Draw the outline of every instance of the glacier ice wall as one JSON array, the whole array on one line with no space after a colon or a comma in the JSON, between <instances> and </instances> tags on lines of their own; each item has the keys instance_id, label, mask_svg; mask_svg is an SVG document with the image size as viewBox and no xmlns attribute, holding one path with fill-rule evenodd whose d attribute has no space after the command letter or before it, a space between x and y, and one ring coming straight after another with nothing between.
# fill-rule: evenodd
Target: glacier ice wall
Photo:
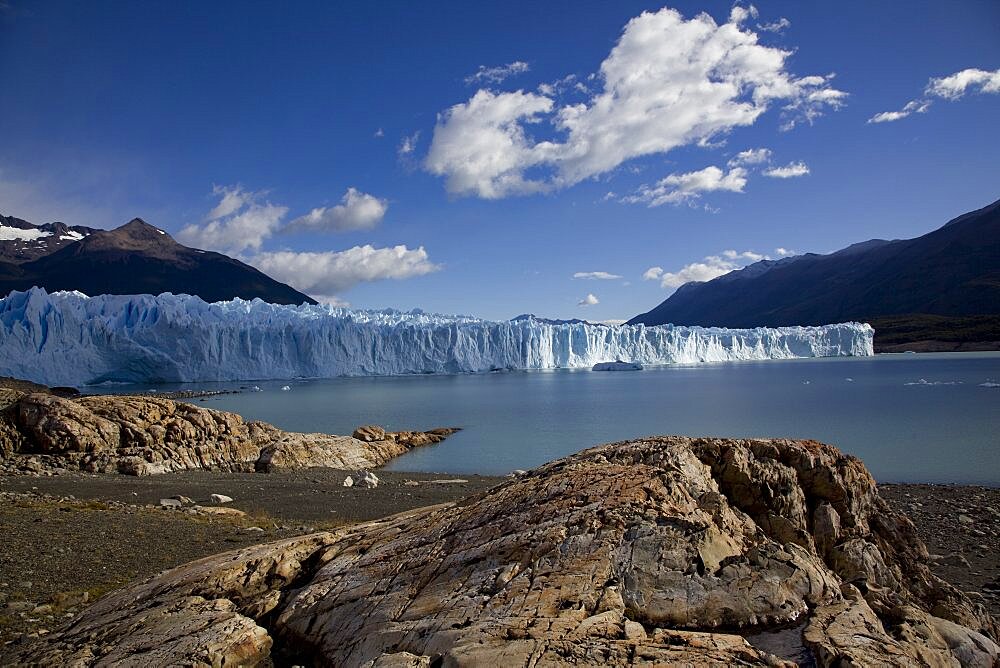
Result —
<instances>
[{"instance_id":1,"label":"glacier ice wall","mask_svg":"<svg viewBox=\"0 0 1000 668\"><path fill-rule=\"evenodd\" d=\"M36 288L0 299L0 373L52 385L84 385L105 382L183 382L280 378L478 372L502 369L590 368L596 363L620 359L644 365L873 354L873 330L869 325L852 323L814 327L735 329L663 326L610 326L582 323L555 323L529 317L503 321L391 311L357 311L322 305L285 306L268 304L260 300L207 303L196 297L173 294L89 297L75 292L52 293Z\"/></svg>"}]
</instances>

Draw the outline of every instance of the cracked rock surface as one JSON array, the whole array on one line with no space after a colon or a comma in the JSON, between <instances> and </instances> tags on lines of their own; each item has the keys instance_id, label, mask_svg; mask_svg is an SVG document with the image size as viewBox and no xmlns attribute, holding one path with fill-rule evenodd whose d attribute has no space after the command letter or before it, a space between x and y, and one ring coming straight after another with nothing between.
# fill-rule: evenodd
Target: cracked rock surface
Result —
<instances>
[{"instance_id":1,"label":"cracked rock surface","mask_svg":"<svg viewBox=\"0 0 1000 668\"><path fill-rule=\"evenodd\" d=\"M246 421L238 414L198 407L185 402L150 396L91 396L69 399L42 392L28 393L0 389L0 466L10 472L61 469L136 475L156 474L188 469L209 469L227 471L270 471L283 468L330 467L344 469L375 468L416 446L438 442L456 430L440 429L429 432L382 432L382 440L363 441L349 436L287 432L264 422Z\"/></svg>"},{"instance_id":2,"label":"cracked rock surface","mask_svg":"<svg viewBox=\"0 0 1000 668\"><path fill-rule=\"evenodd\" d=\"M997 623L983 608L929 572L926 551L909 520L888 508L861 462L813 441L660 438L605 445L550 463L462 503L427 508L335 531L280 541L202 559L104 597L68 625L14 655L17 662L79 665L144 664L223 665L256 663L387 666L454 665L604 665L665 664L790 665L793 658L823 665L1000 666ZM771 630L792 641L782 647L759 640Z\"/></svg>"}]
</instances>

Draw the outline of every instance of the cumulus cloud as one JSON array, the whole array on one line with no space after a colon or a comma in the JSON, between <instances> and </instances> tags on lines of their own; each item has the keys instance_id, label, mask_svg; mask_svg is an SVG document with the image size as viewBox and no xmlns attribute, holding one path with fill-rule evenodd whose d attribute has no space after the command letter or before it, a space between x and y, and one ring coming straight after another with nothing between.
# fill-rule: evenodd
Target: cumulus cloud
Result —
<instances>
[{"instance_id":1,"label":"cumulus cloud","mask_svg":"<svg viewBox=\"0 0 1000 668\"><path fill-rule=\"evenodd\" d=\"M388 208L388 201L360 191L352 187L346 191L339 205L331 207L321 207L312 209L309 213L294 220L287 226L285 230L350 231L372 229L382 221Z\"/></svg>"},{"instance_id":2,"label":"cumulus cloud","mask_svg":"<svg viewBox=\"0 0 1000 668\"><path fill-rule=\"evenodd\" d=\"M213 192L221 197L219 203L209 212L204 225L192 224L181 229L177 236L181 242L191 246L227 253L238 254L248 249L259 250L264 240L272 235L277 230L288 211L287 207L259 201L261 194L245 191L239 186L226 187L214 187Z\"/></svg>"},{"instance_id":3,"label":"cumulus cloud","mask_svg":"<svg viewBox=\"0 0 1000 668\"><path fill-rule=\"evenodd\" d=\"M758 148L756 149L748 149L740 152L727 162L727 166L732 167L765 163L769 161L772 155L771 150L766 148Z\"/></svg>"},{"instance_id":4,"label":"cumulus cloud","mask_svg":"<svg viewBox=\"0 0 1000 668\"><path fill-rule=\"evenodd\" d=\"M674 9L646 12L628 22L620 38L592 80L597 92L584 102L556 106L554 85L541 86L538 93L478 91L468 100L440 113L424 166L429 172L444 177L448 193L491 199L568 187L581 181L611 171L630 159L668 152L683 145L706 144L736 128L754 124L761 115L774 106L781 106L785 129L841 106L847 94L831 87L831 76L797 76L786 70L786 60L793 52L761 44L756 33L744 26L751 10L736 6L727 22L719 25L706 13L687 20ZM537 134L556 137L535 139L527 130L534 125Z\"/></svg>"},{"instance_id":5,"label":"cumulus cloud","mask_svg":"<svg viewBox=\"0 0 1000 668\"><path fill-rule=\"evenodd\" d=\"M642 275L642 279L647 281L650 280L658 280L664 273L664 269L659 266L654 266L646 270Z\"/></svg>"},{"instance_id":6,"label":"cumulus cloud","mask_svg":"<svg viewBox=\"0 0 1000 668\"><path fill-rule=\"evenodd\" d=\"M490 84L495 84L500 83L510 77L527 72L530 68L528 63L521 61L515 61L507 64L491 67L480 65L476 72L466 78L465 83L469 85Z\"/></svg>"},{"instance_id":7,"label":"cumulus cloud","mask_svg":"<svg viewBox=\"0 0 1000 668\"><path fill-rule=\"evenodd\" d=\"M763 170L763 174L768 177L785 179L808 175L810 171L809 167L801 160L796 162L792 162L784 166L773 167Z\"/></svg>"},{"instance_id":8,"label":"cumulus cloud","mask_svg":"<svg viewBox=\"0 0 1000 668\"><path fill-rule=\"evenodd\" d=\"M899 111L889 111L877 113L869 119L867 123L880 123L896 121L907 117L915 113L925 113L930 107L935 99L954 101L961 99L968 92L984 94L1000 94L1000 70L988 71L975 68L969 68L947 76L930 79L924 90L922 97L908 102Z\"/></svg>"},{"instance_id":9,"label":"cumulus cloud","mask_svg":"<svg viewBox=\"0 0 1000 668\"><path fill-rule=\"evenodd\" d=\"M576 272L573 276L574 279L585 279L608 280L614 280L623 278L622 276L602 271L595 271L591 272Z\"/></svg>"},{"instance_id":10,"label":"cumulus cloud","mask_svg":"<svg viewBox=\"0 0 1000 668\"><path fill-rule=\"evenodd\" d=\"M545 149L530 139L520 121L536 122L539 115L552 111L553 101L547 97L521 91L510 93L495 93L481 89L466 103L457 104L439 116L425 166L432 173L446 177L446 189L452 194L475 194L484 199L497 199L510 195L541 191L548 187L545 183L525 178L524 170L543 162Z\"/></svg>"},{"instance_id":11,"label":"cumulus cloud","mask_svg":"<svg viewBox=\"0 0 1000 668\"><path fill-rule=\"evenodd\" d=\"M313 252L276 251L259 253L249 259L250 264L276 279L287 283L299 290L329 303L334 296L360 283L392 279L405 279L436 272L442 267L430 261L428 254L423 247L409 249L405 245L383 248L364 245L341 251Z\"/></svg>"},{"instance_id":12,"label":"cumulus cloud","mask_svg":"<svg viewBox=\"0 0 1000 668\"><path fill-rule=\"evenodd\" d=\"M768 255L750 251L725 250L717 255L706 256L703 260L688 264L674 272L666 272L660 267L652 267L643 274L643 280L660 280L661 287L672 291L684 284L694 281L703 282L711 280L759 261L773 258ZM777 248L774 253L780 257L786 257L796 253L783 248Z\"/></svg>"},{"instance_id":13,"label":"cumulus cloud","mask_svg":"<svg viewBox=\"0 0 1000 668\"><path fill-rule=\"evenodd\" d=\"M577 302L578 306L584 307L596 305L600 303L599 299L592 293L588 293L584 298Z\"/></svg>"},{"instance_id":14,"label":"cumulus cloud","mask_svg":"<svg viewBox=\"0 0 1000 668\"><path fill-rule=\"evenodd\" d=\"M260 201L262 194L249 192L238 186L214 189L220 200L203 225L188 225L177 236L183 242L232 254L278 280L289 284L323 302L343 306L349 305L338 295L360 283L392 279L405 279L438 271L442 267L431 261L423 246L411 249L404 245L382 248L366 245L339 251L299 252L289 250L265 251L261 249L263 242L281 229L360 230L373 228L383 217L388 205L386 201L349 187L338 206L318 208L282 227L282 221L288 211L287 207Z\"/></svg>"},{"instance_id":15,"label":"cumulus cloud","mask_svg":"<svg viewBox=\"0 0 1000 668\"><path fill-rule=\"evenodd\" d=\"M735 167L726 172L715 166L710 166L700 170L687 173L671 174L652 185L642 184L634 194L622 198L622 201L633 203L644 203L651 208L665 204L679 204L689 202L700 197L702 193L718 191L742 192L747 182L747 170L741 167Z\"/></svg>"}]
</instances>

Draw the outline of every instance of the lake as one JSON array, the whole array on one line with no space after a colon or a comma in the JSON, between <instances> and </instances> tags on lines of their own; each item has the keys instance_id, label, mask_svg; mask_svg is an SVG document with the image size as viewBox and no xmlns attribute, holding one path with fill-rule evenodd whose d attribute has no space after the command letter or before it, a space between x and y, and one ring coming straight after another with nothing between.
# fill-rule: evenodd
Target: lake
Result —
<instances>
[{"instance_id":1,"label":"lake","mask_svg":"<svg viewBox=\"0 0 1000 668\"><path fill-rule=\"evenodd\" d=\"M199 405L238 412L248 418L265 420L288 430L350 434L358 424L379 424L391 429L426 429L441 426L461 426L465 429L439 445L418 449L391 462L388 469L456 473L506 474L514 469L526 469L596 444L655 434L810 438L829 443L861 458L879 481L956 483L1000 485L1000 353L950 353L723 363L652 368L641 371L602 372L561 370L464 375L436 375L198 384L199 390L258 385L262 390L209 398ZM194 386L157 386L160 391Z\"/></svg>"}]
</instances>

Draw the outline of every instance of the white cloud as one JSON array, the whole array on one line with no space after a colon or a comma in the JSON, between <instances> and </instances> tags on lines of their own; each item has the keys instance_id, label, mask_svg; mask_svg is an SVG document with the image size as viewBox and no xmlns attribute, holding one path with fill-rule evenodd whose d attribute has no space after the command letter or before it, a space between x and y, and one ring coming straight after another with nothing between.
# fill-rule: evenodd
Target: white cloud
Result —
<instances>
[{"instance_id":1,"label":"white cloud","mask_svg":"<svg viewBox=\"0 0 1000 668\"><path fill-rule=\"evenodd\" d=\"M758 148L756 149L748 149L740 152L727 162L727 166L732 167L765 163L769 161L772 155L771 150L766 148Z\"/></svg>"},{"instance_id":2,"label":"white cloud","mask_svg":"<svg viewBox=\"0 0 1000 668\"><path fill-rule=\"evenodd\" d=\"M706 143L739 127L750 126L774 104L782 104L785 129L842 106L846 94L831 87L830 76L797 77L784 68L791 51L760 45L757 34L742 25L752 10L735 6L727 23L719 25L706 13L688 20L670 8L644 13L630 21L593 80L598 92L585 102L556 107L552 83L539 88L540 93L479 91L467 101L440 113L424 168L444 178L449 193L490 199L563 188L614 169L629 159L667 152L678 147ZM526 131L530 124L539 124L539 133L555 134L558 138L534 140Z\"/></svg>"},{"instance_id":3,"label":"white cloud","mask_svg":"<svg viewBox=\"0 0 1000 668\"><path fill-rule=\"evenodd\" d=\"M986 71L974 68L969 68L945 77L931 79L926 89L926 94L949 100L958 100L970 89L974 92L1000 94L1000 69L993 71Z\"/></svg>"},{"instance_id":4,"label":"white cloud","mask_svg":"<svg viewBox=\"0 0 1000 668\"><path fill-rule=\"evenodd\" d=\"M647 281L650 280L657 280L663 275L664 271L663 267L658 266L654 266L646 270L642 275L642 279Z\"/></svg>"},{"instance_id":5,"label":"white cloud","mask_svg":"<svg viewBox=\"0 0 1000 668\"><path fill-rule=\"evenodd\" d=\"M765 176L784 179L798 177L807 175L811 172L809 168L803 161L792 162L784 166L774 167L766 169L762 172Z\"/></svg>"},{"instance_id":6,"label":"white cloud","mask_svg":"<svg viewBox=\"0 0 1000 668\"><path fill-rule=\"evenodd\" d=\"M592 272L576 272L573 276L574 279L586 279L609 280L614 280L623 278L622 276L602 271L596 271Z\"/></svg>"},{"instance_id":7,"label":"white cloud","mask_svg":"<svg viewBox=\"0 0 1000 668\"><path fill-rule=\"evenodd\" d=\"M592 293L588 293L584 298L577 302L577 305L584 307L596 305L600 303L599 299Z\"/></svg>"},{"instance_id":8,"label":"white cloud","mask_svg":"<svg viewBox=\"0 0 1000 668\"><path fill-rule=\"evenodd\" d=\"M380 127L375 131L374 136L376 138L380 138L384 137L384 132L383 128Z\"/></svg>"},{"instance_id":9,"label":"white cloud","mask_svg":"<svg viewBox=\"0 0 1000 668\"><path fill-rule=\"evenodd\" d=\"M401 157L405 157L414 153L421 133L419 130L410 135L403 138L398 149L398 155Z\"/></svg>"},{"instance_id":10,"label":"white cloud","mask_svg":"<svg viewBox=\"0 0 1000 668\"><path fill-rule=\"evenodd\" d=\"M259 250L263 241L276 232L288 211L287 207L272 204L268 202L262 203L257 201L261 193L246 192L239 185L230 187L213 187L213 193L220 196L219 204L205 217L209 222L202 225L192 224L184 227L177 235L178 240L190 246L234 254L239 253L247 249Z\"/></svg>"},{"instance_id":11,"label":"white cloud","mask_svg":"<svg viewBox=\"0 0 1000 668\"><path fill-rule=\"evenodd\" d=\"M494 84L499 83L510 77L527 72L530 68L527 62L520 61L516 61L503 65L491 67L480 65L476 72L465 79L466 84L470 85L483 84Z\"/></svg>"},{"instance_id":12,"label":"white cloud","mask_svg":"<svg viewBox=\"0 0 1000 668\"><path fill-rule=\"evenodd\" d=\"M338 205L331 207L321 207L312 209L309 213L294 220L287 226L287 230L349 231L373 229L383 220L388 207L388 201L359 191L351 186L346 192Z\"/></svg>"},{"instance_id":13,"label":"white cloud","mask_svg":"<svg viewBox=\"0 0 1000 668\"><path fill-rule=\"evenodd\" d=\"M779 257L786 257L795 256L799 254L799 252L794 250L788 249L781 247L775 248L775 254Z\"/></svg>"},{"instance_id":14,"label":"white cloud","mask_svg":"<svg viewBox=\"0 0 1000 668\"><path fill-rule=\"evenodd\" d=\"M266 195L266 192L253 192L244 190L242 186L238 184L234 186L213 186L213 195L221 195L219 203L212 209L206 217L206 221L213 221L231 215L259 197Z\"/></svg>"},{"instance_id":15,"label":"white cloud","mask_svg":"<svg viewBox=\"0 0 1000 668\"><path fill-rule=\"evenodd\" d=\"M710 166L700 170L687 173L671 174L651 186L645 184L639 187L635 194L624 197L622 201L630 203L644 203L651 208L669 203L680 204L699 198L701 193L717 191L742 192L747 182L747 170L741 167L735 167L726 172L715 166Z\"/></svg>"},{"instance_id":16,"label":"white cloud","mask_svg":"<svg viewBox=\"0 0 1000 668\"><path fill-rule=\"evenodd\" d=\"M913 113L925 113L929 108L932 103L928 100L915 100L908 102L900 111L889 111L876 114L868 120L868 123L879 123L896 121L909 116Z\"/></svg>"},{"instance_id":17,"label":"white cloud","mask_svg":"<svg viewBox=\"0 0 1000 668\"><path fill-rule=\"evenodd\" d=\"M432 173L446 177L446 189L453 194L475 194L488 200L547 189L544 183L525 179L524 170L543 161L542 150L530 140L519 121L524 119L530 122L552 109L553 101L546 97L526 92L500 93L480 90L466 103L456 105L439 116L425 166Z\"/></svg>"},{"instance_id":18,"label":"white cloud","mask_svg":"<svg viewBox=\"0 0 1000 668\"><path fill-rule=\"evenodd\" d=\"M686 283L693 281L705 282L741 268L747 264L758 261L765 258L749 250L742 253L728 250L719 255L707 256L703 261L691 263L674 272L664 272L661 278L661 287L675 289Z\"/></svg>"},{"instance_id":19,"label":"white cloud","mask_svg":"<svg viewBox=\"0 0 1000 668\"><path fill-rule=\"evenodd\" d=\"M762 31L767 32L777 33L779 34L791 26L791 22L786 17L781 17L776 21L762 24L758 23L757 28Z\"/></svg>"},{"instance_id":20,"label":"white cloud","mask_svg":"<svg viewBox=\"0 0 1000 668\"><path fill-rule=\"evenodd\" d=\"M288 251L262 252L248 259L249 263L267 274L323 301L329 302L336 295L351 288L360 283L392 279L404 279L428 274L439 270L441 266L431 262L425 248L409 249L405 245L383 248L364 245L341 251L315 252L298 252Z\"/></svg>"},{"instance_id":21,"label":"white cloud","mask_svg":"<svg viewBox=\"0 0 1000 668\"><path fill-rule=\"evenodd\" d=\"M925 113L932 104L935 98L951 101L959 100L968 92L977 92L983 94L1000 94L1000 69L993 71L987 71L975 68L969 68L947 76L930 79L924 90L922 98L909 101L901 110L876 113L867 123L879 123L896 121L907 117L914 113Z\"/></svg>"},{"instance_id":22,"label":"white cloud","mask_svg":"<svg viewBox=\"0 0 1000 668\"><path fill-rule=\"evenodd\" d=\"M691 281L705 282L737 270L755 262L772 259L771 256L751 251L724 250L717 255L706 256L702 261L687 264L675 272L666 272L660 267L653 267L646 271L643 276L644 280L654 280L659 279L663 288L673 290ZM774 253L780 257L795 255L796 251L790 251L784 248L777 248Z\"/></svg>"}]
</instances>

